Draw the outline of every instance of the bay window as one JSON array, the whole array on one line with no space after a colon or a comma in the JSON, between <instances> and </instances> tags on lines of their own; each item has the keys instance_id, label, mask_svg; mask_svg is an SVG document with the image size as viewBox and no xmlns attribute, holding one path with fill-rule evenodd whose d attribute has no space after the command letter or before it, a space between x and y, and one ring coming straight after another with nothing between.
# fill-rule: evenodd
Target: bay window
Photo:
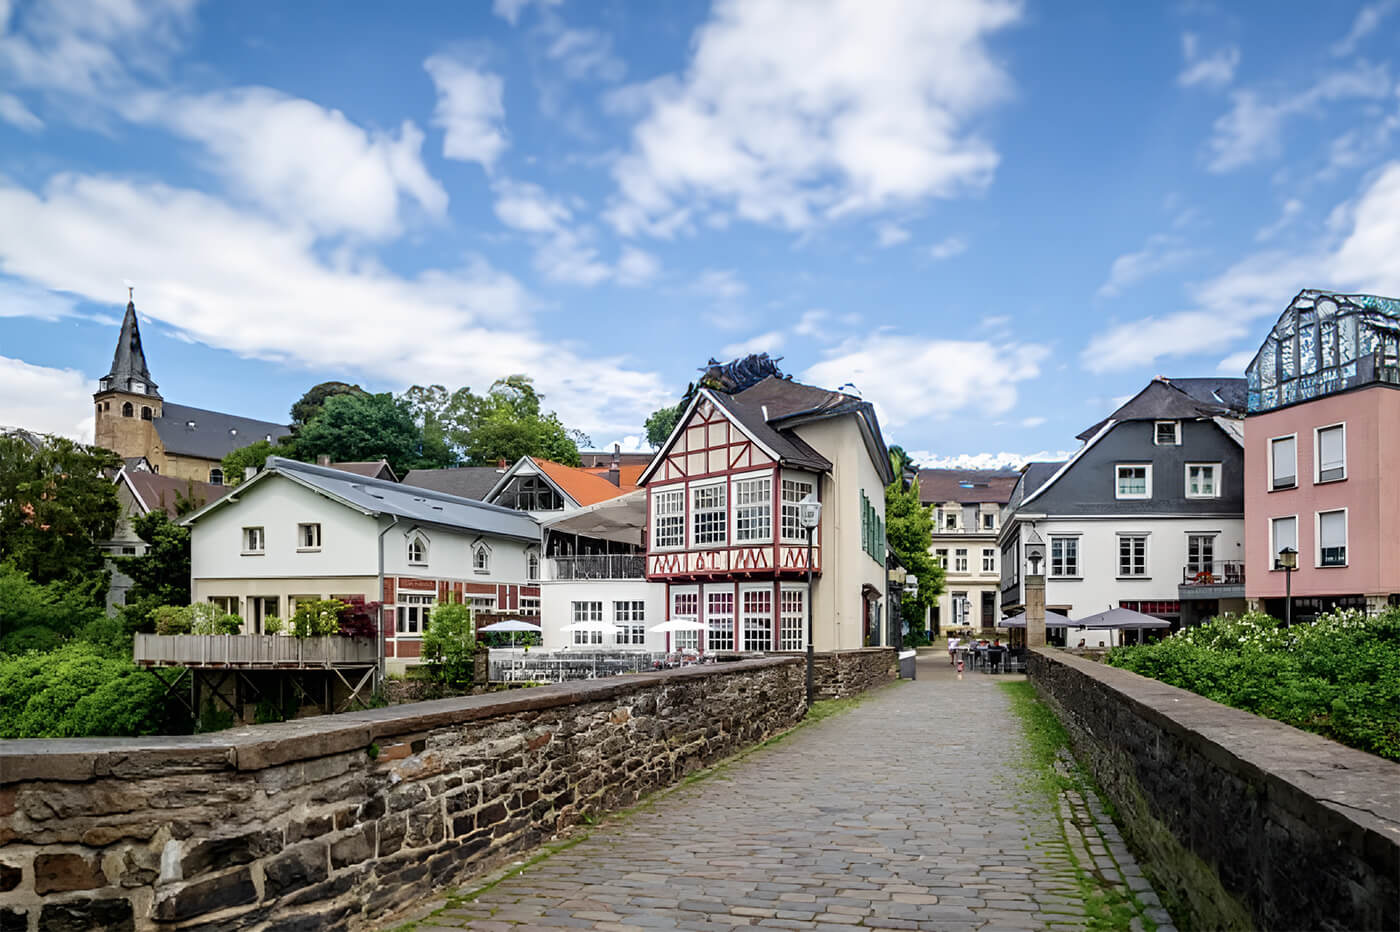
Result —
<instances>
[{"instance_id":1,"label":"bay window","mask_svg":"<svg viewBox=\"0 0 1400 932\"><path fill-rule=\"evenodd\" d=\"M733 482L735 518L734 525L736 542L758 542L771 541L772 529L772 481L769 476L744 479L737 479Z\"/></svg>"},{"instance_id":2,"label":"bay window","mask_svg":"<svg viewBox=\"0 0 1400 932\"><path fill-rule=\"evenodd\" d=\"M692 541L694 545L723 545L727 543L727 505L726 486L721 483L691 487L692 523L693 532Z\"/></svg>"}]
</instances>

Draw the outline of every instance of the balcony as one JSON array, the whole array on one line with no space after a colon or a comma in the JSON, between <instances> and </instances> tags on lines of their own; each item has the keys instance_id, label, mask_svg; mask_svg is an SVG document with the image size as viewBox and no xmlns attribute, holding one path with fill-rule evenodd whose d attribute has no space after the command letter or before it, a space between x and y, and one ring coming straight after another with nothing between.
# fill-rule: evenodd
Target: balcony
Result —
<instances>
[{"instance_id":1,"label":"balcony","mask_svg":"<svg viewBox=\"0 0 1400 932\"><path fill-rule=\"evenodd\" d=\"M1195 599L1244 598L1245 564L1240 561L1218 561L1204 564L1189 564L1183 568L1183 579L1179 586L1179 599Z\"/></svg>"},{"instance_id":2,"label":"balcony","mask_svg":"<svg viewBox=\"0 0 1400 932\"><path fill-rule=\"evenodd\" d=\"M134 638L133 661L141 666L168 666L271 669L285 668L300 669L374 665L377 661L377 643L373 638L357 639L338 637L299 638L273 635L162 635L139 633Z\"/></svg>"},{"instance_id":3,"label":"balcony","mask_svg":"<svg viewBox=\"0 0 1400 932\"><path fill-rule=\"evenodd\" d=\"M546 580L554 581L645 579L645 557L640 554L605 554L599 555L567 556L550 558L545 561Z\"/></svg>"}]
</instances>

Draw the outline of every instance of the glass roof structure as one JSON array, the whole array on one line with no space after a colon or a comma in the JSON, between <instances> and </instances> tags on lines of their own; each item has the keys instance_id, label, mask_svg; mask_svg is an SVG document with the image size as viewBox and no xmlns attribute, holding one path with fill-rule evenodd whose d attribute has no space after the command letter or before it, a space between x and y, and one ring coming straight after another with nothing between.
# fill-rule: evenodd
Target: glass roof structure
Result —
<instances>
[{"instance_id":1,"label":"glass roof structure","mask_svg":"<svg viewBox=\"0 0 1400 932\"><path fill-rule=\"evenodd\" d=\"M1258 413L1376 382L1400 383L1400 299L1368 295L1344 295L1306 289L1299 293L1280 317L1247 369L1248 413Z\"/></svg>"}]
</instances>

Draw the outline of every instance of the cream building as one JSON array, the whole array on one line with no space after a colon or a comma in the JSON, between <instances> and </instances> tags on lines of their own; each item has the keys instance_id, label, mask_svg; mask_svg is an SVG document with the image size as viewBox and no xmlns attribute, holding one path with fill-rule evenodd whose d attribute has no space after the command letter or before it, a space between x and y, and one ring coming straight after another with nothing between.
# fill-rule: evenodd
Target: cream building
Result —
<instances>
[{"instance_id":1,"label":"cream building","mask_svg":"<svg viewBox=\"0 0 1400 932\"><path fill-rule=\"evenodd\" d=\"M1001 507L1008 501L1019 474L1014 471L994 470L925 469L919 471L920 495L923 504L935 506L935 524L929 549L936 562L945 569L945 586L927 626L931 634L968 628L980 630L994 628L1001 615L999 609L1000 572L998 539Z\"/></svg>"}]
</instances>

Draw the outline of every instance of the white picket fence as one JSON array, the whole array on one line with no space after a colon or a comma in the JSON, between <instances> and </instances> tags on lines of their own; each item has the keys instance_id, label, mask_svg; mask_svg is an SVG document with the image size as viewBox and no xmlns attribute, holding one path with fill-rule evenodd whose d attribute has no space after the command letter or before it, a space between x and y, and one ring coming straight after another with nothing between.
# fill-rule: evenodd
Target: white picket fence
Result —
<instances>
[{"instance_id":1,"label":"white picket fence","mask_svg":"<svg viewBox=\"0 0 1400 932\"><path fill-rule=\"evenodd\" d=\"M372 639L356 639L341 637L298 638L276 635L162 635L137 633L134 640L133 657L136 664L160 666L272 667L301 668L367 665L377 661L376 645Z\"/></svg>"}]
</instances>

